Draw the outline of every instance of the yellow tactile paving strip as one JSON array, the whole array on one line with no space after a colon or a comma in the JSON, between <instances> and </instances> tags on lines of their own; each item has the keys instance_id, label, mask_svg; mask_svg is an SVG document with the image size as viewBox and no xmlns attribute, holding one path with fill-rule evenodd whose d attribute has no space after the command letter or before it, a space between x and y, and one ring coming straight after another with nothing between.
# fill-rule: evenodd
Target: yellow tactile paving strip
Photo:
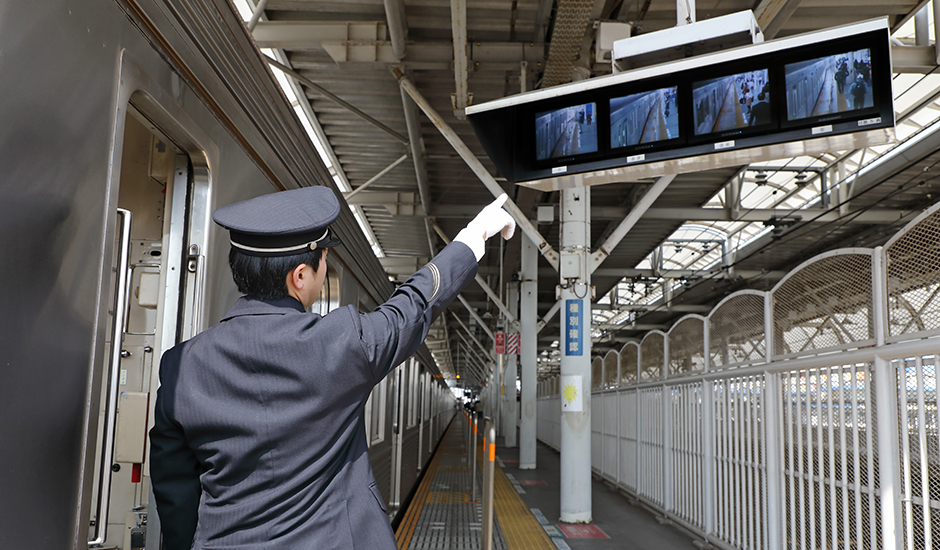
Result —
<instances>
[{"instance_id":1,"label":"yellow tactile paving strip","mask_svg":"<svg viewBox=\"0 0 940 550\"><path fill-rule=\"evenodd\" d=\"M407 549L411 541L412 537L425 503L428 499L435 472L439 465L440 459L443 454L443 446L435 454L428 468L418 489L415 494L407 511L395 534L397 546L401 550ZM443 439L447 439L451 434L450 432L456 429L457 420L450 425Z\"/></svg>"},{"instance_id":2,"label":"yellow tactile paving strip","mask_svg":"<svg viewBox=\"0 0 940 550\"><path fill-rule=\"evenodd\" d=\"M499 523L508 550L555 550L555 546L532 514L500 467L494 462L495 469L494 482L494 511ZM440 465L441 456L448 452L455 452L451 449L445 450L443 444L433 458L416 493L396 533L396 542L399 550L405 550L409 547L425 503L432 502L463 503L468 502L468 495L462 492L444 493L430 491L434 476ZM478 476L481 476L484 454L483 438L481 437L477 446ZM449 428L444 437L445 440L453 435L452 432L463 419L458 418Z\"/></svg>"},{"instance_id":3,"label":"yellow tactile paving strip","mask_svg":"<svg viewBox=\"0 0 940 550\"><path fill-rule=\"evenodd\" d=\"M508 550L535 550L548 549L555 550L555 546L523 501L502 470L497 464L494 480L494 503L495 513L498 518Z\"/></svg>"}]
</instances>

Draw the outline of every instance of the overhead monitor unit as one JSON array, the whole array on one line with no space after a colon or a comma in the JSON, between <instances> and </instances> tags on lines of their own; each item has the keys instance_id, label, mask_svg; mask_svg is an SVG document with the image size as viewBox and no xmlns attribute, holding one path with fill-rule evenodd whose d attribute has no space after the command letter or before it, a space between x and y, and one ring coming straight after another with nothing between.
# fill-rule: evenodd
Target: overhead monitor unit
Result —
<instances>
[{"instance_id":1,"label":"overhead monitor unit","mask_svg":"<svg viewBox=\"0 0 940 550\"><path fill-rule=\"evenodd\" d=\"M501 174L509 181L547 190L636 180L645 178L888 143L894 141L894 115L891 84L891 63L887 19L879 19L747 46L509 97L466 108L467 115L481 143Z\"/></svg>"}]
</instances>

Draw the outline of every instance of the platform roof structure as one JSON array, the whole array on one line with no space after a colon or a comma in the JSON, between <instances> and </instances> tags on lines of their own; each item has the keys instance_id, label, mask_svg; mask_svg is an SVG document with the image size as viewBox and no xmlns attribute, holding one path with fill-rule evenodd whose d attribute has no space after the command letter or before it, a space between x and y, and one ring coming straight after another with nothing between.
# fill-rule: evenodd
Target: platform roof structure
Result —
<instances>
[{"instance_id":1,"label":"platform roof structure","mask_svg":"<svg viewBox=\"0 0 940 550\"><path fill-rule=\"evenodd\" d=\"M403 281L445 245L441 235L451 239L493 196L399 85L389 68L398 66L522 209L534 221L538 206L558 206L558 194L506 184L486 157L462 113L463 106L611 72L611 63L595 53L600 23L629 23L636 35L676 26L676 1L576 0L261 0L234 0L262 53L278 61L271 67L329 166L350 204L390 276ZM678 175L591 277L598 297L593 311L595 356L655 328L666 329L686 313L705 313L726 295L741 288L767 290L789 270L817 253L841 247L878 246L940 196L940 103L940 86L929 3L910 0L721 0L695 3L698 21L752 9L766 40L883 16L892 30L898 144ZM500 310L475 283L462 294L475 316L457 302L433 329L427 343L446 378L462 375L458 385L477 385L487 367L480 348L492 345L476 317L494 329ZM592 242L599 247L656 181L648 179L592 187ZM519 270L519 239L502 248L493 240L480 266L480 275L495 290ZM551 345L560 338L557 315L539 334L540 377L558 372ZM544 258L539 265L539 312L544 316L555 302L556 273ZM552 222L535 225L548 242L558 247L558 213ZM914 31L917 12L927 24ZM342 107L329 94L355 108Z\"/></svg>"}]
</instances>

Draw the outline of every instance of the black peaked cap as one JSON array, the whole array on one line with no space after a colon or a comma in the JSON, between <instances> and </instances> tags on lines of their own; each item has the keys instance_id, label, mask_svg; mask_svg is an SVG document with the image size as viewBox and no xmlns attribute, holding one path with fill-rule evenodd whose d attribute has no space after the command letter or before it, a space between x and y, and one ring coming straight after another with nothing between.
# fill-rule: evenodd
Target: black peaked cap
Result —
<instances>
[{"instance_id":1,"label":"black peaked cap","mask_svg":"<svg viewBox=\"0 0 940 550\"><path fill-rule=\"evenodd\" d=\"M216 209L212 216L215 222L230 231L232 246L249 255L260 256L288 256L323 247L334 247L342 244L329 228L330 224L337 219L341 205L335 194L329 187L313 186L264 195Z\"/></svg>"}]
</instances>

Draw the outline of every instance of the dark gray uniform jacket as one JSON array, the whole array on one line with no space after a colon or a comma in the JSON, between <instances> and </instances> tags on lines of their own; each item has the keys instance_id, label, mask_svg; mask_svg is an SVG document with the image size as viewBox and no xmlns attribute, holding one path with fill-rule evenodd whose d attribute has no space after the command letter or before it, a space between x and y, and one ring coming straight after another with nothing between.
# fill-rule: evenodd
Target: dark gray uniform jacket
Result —
<instances>
[{"instance_id":1,"label":"dark gray uniform jacket","mask_svg":"<svg viewBox=\"0 0 940 550\"><path fill-rule=\"evenodd\" d=\"M351 305L322 316L305 312L293 297L269 302L240 298L221 323L166 352L162 358L154 428L150 431L152 481L166 549L395 549L395 543L382 499L371 472L363 415L365 403L374 385L419 348L432 322L475 276L477 263L471 249L456 241L445 248L430 264L417 272L374 312L361 314Z\"/></svg>"}]
</instances>

